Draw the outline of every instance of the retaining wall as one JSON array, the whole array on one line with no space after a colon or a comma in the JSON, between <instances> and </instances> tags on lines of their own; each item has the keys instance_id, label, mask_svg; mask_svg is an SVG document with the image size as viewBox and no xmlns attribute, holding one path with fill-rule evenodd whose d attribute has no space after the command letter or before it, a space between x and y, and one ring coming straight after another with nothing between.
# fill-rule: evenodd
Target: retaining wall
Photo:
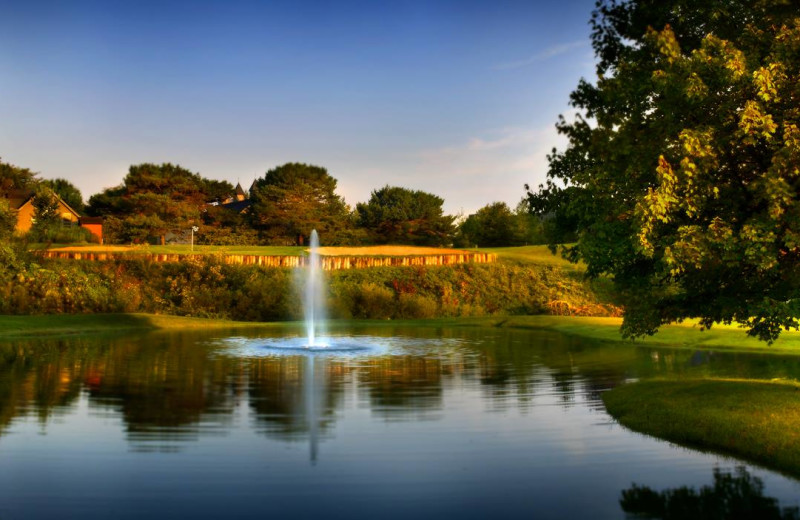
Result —
<instances>
[{"instance_id":1,"label":"retaining wall","mask_svg":"<svg viewBox=\"0 0 800 520\"><path fill-rule=\"evenodd\" d=\"M488 253L466 253L456 254L392 257L350 256L330 256L320 257L323 270L332 270L389 266L438 266L471 263L491 263L496 261L496 255ZM57 251L46 250L38 253L45 258L96 261L145 259L154 262L180 262L189 257L202 255L131 253ZM305 266L309 261L308 257L294 256L239 255L220 254L216 256L227 264L252 265L267 267L296 267Z\"/></svg>"}]
</instances>

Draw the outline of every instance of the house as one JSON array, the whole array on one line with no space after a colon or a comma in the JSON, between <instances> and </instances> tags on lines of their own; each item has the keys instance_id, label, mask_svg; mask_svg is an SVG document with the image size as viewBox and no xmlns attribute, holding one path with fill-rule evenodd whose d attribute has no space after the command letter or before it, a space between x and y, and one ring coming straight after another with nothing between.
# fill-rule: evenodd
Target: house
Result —
<instances>
[{"instance_id":1,"label":"house","mask_svg":"<svg viewBox=\"0 0 800 520\"><path fill-rule=\"evenodd\" d=\"M8 191L7 197L10 207L17 211L17 217L16 232L20 234L28 233L35 221L35 208L33 203L35 195L34 190L18 189ZM58 206L58 213L63 224L68 225L79 225L85 228L98 238L99 242L103 243L102 234L102 218L92 217L82 217L56 194L56 198Z\"/></svg>"},{"instance_id":2,"label":"house","mask_svg":"<svg viewBox=\"0 0 800 520\"><path fill-rule=\"evenodd\" d=\"M228 205L234 203L246 201L249 197L247 193L243 189L240 183L237 183L235 188L234 193L227 196L223 199L219 199L212 201L208 202L209 205L216 206L223 206Z\"/></svg>"},{"instance_id":3,"label":"house","mask_svg":"<svg viewBox=\"0 0 800 520\"><path fill-rule=\"evenodd\" d=\"M25 233L29 231L35 221L34 193L33 190L18 189L12 190L8 193L8 199L10 207L17 211L17 220L16 231L19 233ZM63 222L71 224L78 225L80 219L80 215L60 198L56 195L58 206L58 213Z\"/></svg>"},{"instance_id":4,"label":"house","mask_svg":"<svg viewBox=\"0 0 800 520\"><path fill-rule=\"evenodd\" d=\"M248 193L244 191L240 183L237 183L234 194L223 202L220 206L228 210L241 214L246 213L252 204ZM251 187L251 193L252 191L252 185Z\"/></svg>"}]
</instances>

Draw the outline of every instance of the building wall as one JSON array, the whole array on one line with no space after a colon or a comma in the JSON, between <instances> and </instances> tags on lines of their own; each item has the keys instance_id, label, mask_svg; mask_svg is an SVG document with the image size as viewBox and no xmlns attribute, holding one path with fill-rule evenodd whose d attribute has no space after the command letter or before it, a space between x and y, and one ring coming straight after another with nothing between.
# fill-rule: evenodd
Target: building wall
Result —
<instances>
[{"instance_id":1,"label":"building wall","mask_svg":"<svg viewBox=\"0 0 800 520\"><path fill-rule=\"evenodd\" d=\"M98 238L100 244L103 244L102 229L103 228L102 224L85 224L84 222L81 226L89 231Z\"/></svg>"},{"instance_id":2,"label":"building wall","mask_svg":"<svg viewBox=\"0 0 800 520\"><path fill-rule=\"evenodd\" d=\"M61 201L59 201L59 215L62 220L68 221L74 223L78 223L80 217L71 210Z\"/></svg>"},{"instance_id":3,"label":"building wall","mask_svg":"<svg viewBox=\"0 0 800 520\"><path fill-rule=\"evenodd\" d=\"M19 233L25 233L29 231L32 226L32 221L34 214L34 208L31 200L30 200L17 210L17 222L16 231Z\"/></svg>"}]
</instances>

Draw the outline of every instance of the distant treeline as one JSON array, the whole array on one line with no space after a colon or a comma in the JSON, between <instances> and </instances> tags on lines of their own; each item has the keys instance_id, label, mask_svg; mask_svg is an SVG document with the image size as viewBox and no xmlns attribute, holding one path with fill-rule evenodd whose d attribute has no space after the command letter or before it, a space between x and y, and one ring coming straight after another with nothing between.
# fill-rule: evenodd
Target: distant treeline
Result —
<instances>
[{"instance_id":1,"label":"distant treeline","mask_svg":"<svg viewBox=\"0 0 800 520\"><path fill-rule=\"evenodd\" d=\"M494 202L467 216L446 215L443 210L444 199L431 193L388 185L373 191L369 200L351 207L336 192L337 181L322 167L298 163L288 163L270 170L246 189L226 181L212 180L174 164L141 164L131 166L120 185L91 196L85 205L79 190L65 178L42 182L31 170L0 162L0 200L14 190L46 188L57 194L76 211L104 219L104 241L109 244L186 242L193 227L196 243L223 245L305 245L312 229L318 230L324 245L404 244L425 246L488 247L545 243L547 221L533 215L525 197L513 210L502 202ZM85 237L64 232L57 219L47 219L47 209L43 208L29 239L34 241L59 242L78 241ZM10 211L12 220L14 209L0 204L0 219Z\"/></svg>"}]
</instances>

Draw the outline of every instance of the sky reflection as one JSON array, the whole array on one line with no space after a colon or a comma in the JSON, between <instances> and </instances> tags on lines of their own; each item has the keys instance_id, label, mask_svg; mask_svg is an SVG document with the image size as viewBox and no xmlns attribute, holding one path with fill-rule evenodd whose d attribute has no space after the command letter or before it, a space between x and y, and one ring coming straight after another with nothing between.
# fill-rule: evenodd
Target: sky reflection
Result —
<instances>
[{"instance_id":1,"label":"sky reflection","mask_svg":"<svg viewBox=\"0 0 800 520\"><path fill-rule=\"evenodd\" d=\"M45 517L57 510L99 519L113 511L119 517L185 515L200 517L271 514L357 516L380 507L390 517L458 514L467 517L531 514L544 518L585 517L620 518L620 493L637 482L655 489L710 485L714 468L730 468L735 462L671 445L625 430L608 417L598 396L626 379L670 372L726 374L762 373L799 374L800 365L756 357L696 355L692 352L613 347L587 344L553 334L475 329L420 329L416 339L405 329L356 330L357 334L388 344L384 353L365 356L243 355L236 345L265 338L219 338L187 334L0 344L0 518ZM764 494L789 507L798 505L799 483L748 465L747 471L764 482Z\"/></svg>"}]
</instances>

